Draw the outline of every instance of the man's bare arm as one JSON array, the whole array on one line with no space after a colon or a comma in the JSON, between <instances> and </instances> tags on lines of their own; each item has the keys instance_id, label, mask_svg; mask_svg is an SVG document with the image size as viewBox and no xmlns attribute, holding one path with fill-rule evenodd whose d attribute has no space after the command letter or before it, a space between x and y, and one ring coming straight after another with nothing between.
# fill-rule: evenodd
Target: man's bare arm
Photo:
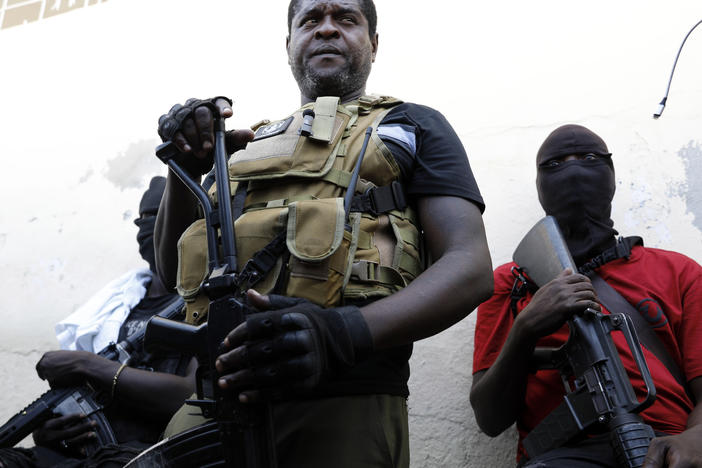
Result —
<instances>
[{"instance_id":1,"label":"man's bare arm","mask_svg":"<svg viewBox=\"0 0 702 468\"><path fill-rule=\"evenodd\" d=\"M515 422L523 406L530 359L539 338L550 335L559 329L574 313L589 307L599 310L594 291L588 278L579 274L574 274L569 270L565 270L562 274L538 290L530 302L517 316L497 359L489 369L474 374L470 395L470 399L478 425L485 434L495 437Z\"/></svg>"},{"instance_id":2,"label":"man's bare arm","mask_svg":"<svg viewBox=\"0 0 702 468\"><path fill-rule=\"evenodd\" d=\"M690 389L696 400L696 405L688 417L687 429L681 433L673 436L654 438L651 443L642 468L663 468L698 467L702 466L702 447L699 442L702 438L702 376L689 381Z\"/></svg>"},{"instance_id":3,"label":"man's bare arm","mask_svg":"<svg viewBox=\"0 0 702 468\"><path fill-rule=\"evenodd\" d=\"M119 362L110 360L86 351L73 351L60 350L45 353L36 367L39 377L48 381L52 387L62 387L82 384L87 381L96 388L112 394L118 399L150 413L168 418L182 405L184 400L194 391L196 363L194 359L190 361L186 377L160 372L151 372L134 368L126 367L120 372L115 386L114 378L121 365Z\"/></svg>"},{"instance_id":4,"label":"man's bare arm","mask_svg":"<svg viewBox=\"0 0 702 468\"><path fill-rule=\"evenodd\" d=\"M413 342L440 332L465 317L492 294L493 286L492 267L481 214L476 205L462 198L446 196L434 196L418 199L418 209L427 247L435 262L407 287L390 296L360 309L372 335L374 348L384 348Z\"/></svg>"},{"instance_id":5,"label":"man's bare arm","mask_svg":"<svg viewBox=\"0 0 702 468\"><path fill-rule=\"evenodd\" d=\"M182 234L198 217L198 200L173 172L169 171L167 178L166 186L157 215L154 231L154 241L158 274L165 287L170 290L175 289L178 262L177 247L178 240Z\"/></svg>"}]
</instances>

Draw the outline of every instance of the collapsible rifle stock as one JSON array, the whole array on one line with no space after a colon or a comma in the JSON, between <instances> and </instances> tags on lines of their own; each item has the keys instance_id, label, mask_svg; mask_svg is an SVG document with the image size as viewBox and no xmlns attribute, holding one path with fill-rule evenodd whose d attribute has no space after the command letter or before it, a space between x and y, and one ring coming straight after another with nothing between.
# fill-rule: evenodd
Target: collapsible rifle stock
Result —
<instances>
[{"instance_id":1,"label":"collapsible rifle stock","mask_svg":"<svg viewBox=\"0 0 702 468\"><path fill-rule=\"evenodd\" d=\"M216 358L222 353L221 344L228 333L245 320L246 316L251 310L245 303L242 281L237 271L236 251L225 141L224 121L218 114L218 110L211 105L215 118L215 146L214 153L215 173L218 202L217 211L213 209L206 191L181 167L178 161L182 156L173 143L167 142L157 148L156 154L176 174L198 199L203 210L207 229L209 272L202 287L210 300L207 322L198 327L155 317L147 324L147 349L166 348L197 355L200 366L197 373L197 399L186 401L191 405L199 407L206 418L214 418L218 425L221 443L219 448L224 465L217 463L208 466L226 466L240 468L273 468L277 466L274 441L271 408L269 403L240 404L236 395L222 390L217 386L218 374L215 367ZM135 459L130 466L146 466L155 463L153 457L143 461Z\"/></svg>"},{"instance_id":2,"label":"collapsible rifle stock","mask_svg":"<svg viewBox=\"0 0 702 468\"><path fill-rule=\"evenodd\" d=\"M104 415L101 394L87 384L80 386L51 389L43 394L0 427L0 448L8 448L13 447L49 419L58 415L83 414L96 424L97 441L86 444L87 455L91 454L101 446L111 443L117 443L111 427ZM146 326L144 325L120 343L111 343L97 354L107 359L127 364L131 358L131 354L140 347L143 342ZM173 318L182 310L184 303L182 298L176 296L158 315L167 318Z\"/></svg>"},{"instance_id":3,"label":"collapsible rifle stock","mask_svg":"<svg viewBox=\"0 0 702 468\"><path fill-rule=\"evenodd\" d=\"M568 320L570 334L566 343L559 348L536 348L533 361L537 369L559 369L566 391L563 402L527 435L522 444L531 458L568 442L577 435L606 428L610 433L610 439L619 465L623 468L633 468L642 466L650 440L655 436L651 427L644 423L638 413L651 405L655 399L655 388L631 320L627 315L614 313L606 315L590 308ZM525 274L540 288L567 268L574 272L578 271L555 219L548 216L535 225L521 242L512 257ZM614 330L623 334L647 389L645 398L639 401L623 366L611 335Z\"/></svg>"}]
</instances>

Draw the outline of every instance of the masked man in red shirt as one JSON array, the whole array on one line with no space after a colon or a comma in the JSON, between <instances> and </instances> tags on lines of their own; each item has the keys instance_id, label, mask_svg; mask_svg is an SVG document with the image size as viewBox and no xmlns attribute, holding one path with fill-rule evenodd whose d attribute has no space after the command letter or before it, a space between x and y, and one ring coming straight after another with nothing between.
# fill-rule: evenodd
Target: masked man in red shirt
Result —
<instances>
[{"instance_id":1,"label":"masked man in red shirt","mask_svg":"<svg viewBox=\"0 0 702 468\"><path fill-rule=\"evenodd\" d=\"M643 348L658 393L654 404L642 412L643 420L657 433L649 448L643 467L702 467L702 407L698 403L702 395L702 267L682 254L643 246L640 238L618 239L610 215L615 186L614 169L610 153L604 141L589 129L576 125L565 125L551 132L537 153L537 188L540 202L546 213L556 218L579 270L592 269L633 306L644 317L685 377L680 383L655 355ZM607 434L581 437L529 460L522 444L524 437L563 400L564 390L558 370L530 371L529 360L535 347L558 347L568 339L567 319L589 307L609 313L599 302L589 277L568 270L536 291L527 291L522 298L513 297L514 276L509 262L494 271L495 294L479 307L476 329L471 400L479 427L490 436L496 436L516 422L519 435L518 460L523 467L617 467ZM622 333L612 333L613 338L637 395L645 394L645 387Z\"/></svg>"}]
</instances>

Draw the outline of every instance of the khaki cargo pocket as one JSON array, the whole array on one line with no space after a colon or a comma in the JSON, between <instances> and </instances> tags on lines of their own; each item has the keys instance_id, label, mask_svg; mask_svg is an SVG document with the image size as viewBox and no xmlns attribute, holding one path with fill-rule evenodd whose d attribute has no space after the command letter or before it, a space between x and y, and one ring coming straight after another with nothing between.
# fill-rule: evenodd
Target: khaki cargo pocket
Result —
<instances>
[{"instance_id":1,"label":"khaki cargo pocket","mask_svg":"<svg viewBox=\"0 0 702 468\"><path fill-rule=\"evenodd\" d=\"M305 298L324 307L339 305L348 263L349 251L352 238L351 233L345 230L345 216L343 199L338 198L319 200L310 200L292 203L288 207L287 235L286 242L290 253L289 272L286 295Z\"/></svg>"},{"instance_id":2,"label":"khaki cargo pocket","mask_svg":"<svg viewBox=\"0 0 702 468\"><path fill-rule=\"evenodd\" d=\"M186 305L186 322L194 324L202 322L206 318L209 302L208 298L200 293L203 283L208 273L208 260L207 247L206 224L204 219L199 219L189 226L181 236L177 244L178 258L178 266L176 282L176 288L179 294L184 298Z\"/></svg>"},{"instance_id":3,"label":"khaki cargo pocket","mask_svg":"<svg viewBox=\"0 0 702 468\"><path fill-rule=\"evenodd\" d=\"M260 250L266 247L279 233L284 231L286 227L288 208L269 208L246 212L239 217L235 223L235 235L236 235L238 271L241 272L246 263L250 259ZM262 294L270 293L275 285L280 272L282 262L279 258L274 268L266 274L265 278L253 288Z\"/></svg>"}]
</instances>

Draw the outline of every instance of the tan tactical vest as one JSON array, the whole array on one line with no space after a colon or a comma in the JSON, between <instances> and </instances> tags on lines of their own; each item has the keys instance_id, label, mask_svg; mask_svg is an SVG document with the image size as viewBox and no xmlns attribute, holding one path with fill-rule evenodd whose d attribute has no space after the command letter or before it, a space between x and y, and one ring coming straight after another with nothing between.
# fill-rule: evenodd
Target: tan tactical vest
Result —
<instances>
[{"instance_id":1,"label":"tan tactical vest","mask_svg":"<svg viewBox=\"0 0 702 468\"><path fill-rule=\"evenodd\" d=\"M239 184L248 184L243 214L234 222L239 272L247 261L282 231L286 231L286 244L291 256L284 266L282 256L274 268L254 289L267 294L277 285L281 294L305 298L324 307L338 306L345 300L359 300L387 296L404 287L423 270L423 261L419 225L413 208L396 209L377 215L367 212L351 212L347 223L344 210L344 199L368 126L373 130L360 170L356 193L361 194L372 188L388 186L400 178L400 170L392 155L375 130L389 109L402 101L388 97L366 96L341 106L337 97L322 97L303 107L286 119L272 123L265 122L254 128L257 136L245 149L235 153L229 163L230 180L233 194ZM199 290L207 274L207 255L204 219L192 224L183 234L178 244L179 262L177 288L187 303L187 320L191 323L201 322L206 315L208 300ZM300 135L305 109L313 109L315 114L310 137Z\"/></svg>"}]
</instances>

